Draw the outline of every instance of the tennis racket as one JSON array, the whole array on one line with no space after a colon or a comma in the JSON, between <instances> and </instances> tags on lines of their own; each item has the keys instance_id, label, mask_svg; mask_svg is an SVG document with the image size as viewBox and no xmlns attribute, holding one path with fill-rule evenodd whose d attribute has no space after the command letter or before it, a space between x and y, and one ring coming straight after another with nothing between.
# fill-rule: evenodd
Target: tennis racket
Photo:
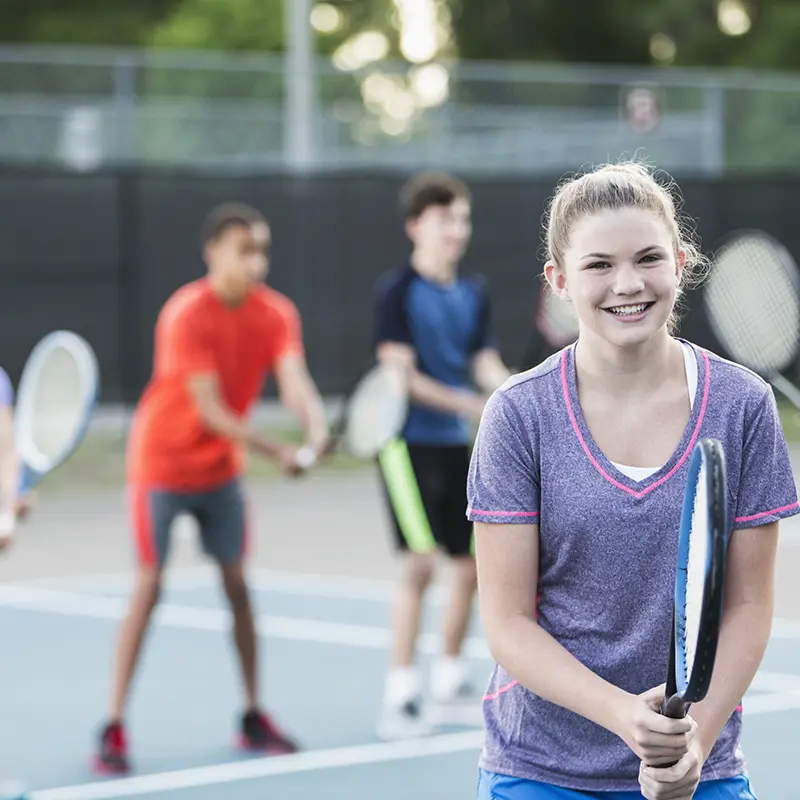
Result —
<instances>
[{"instance_id":1,"label":"tennis racket","mask_svg":"<svg viewBox=\"0 0 800 800\"><path fill-rule=\"evenodd\" d=\"M679 531L678 556L674 592L673 621L666 688L662 711L665 716L677 718L685 717L691 704L703 700L709 689L716 655L722 612L723 588L725 572L727 520L726 489L726 466L723 448L718 440L705 438L698 441L693 450L690 460Z\"/></svg>"},{"instance_id":2,"label":"tennis racket","mask_svg":"<svg viewBox=\"0 0 800 800\"><path fill-rule=\"evenodd\" d=\"M579 331L577 319L567 302L563 300L554 293L547 283L543 282L540 289L539 299L535 315L535 323L538 330L550 346L558 350L573 342L577 339Z\"/></svg>"},{"instance_id":3,"label":"tennis racket","mask_svg":"<svg viewBox=\"0 0 800 800\"><path fill-rule=\"evenodd\" d=\"M408 398L404 377L395 367L379 364L372 367L362 374L346 395L339 413L331 428L331 436L328 452L337 450L362 459L373 459L387 443L401 433L408 414Z\"/></svg>"},{"instance_id":4,"label":"tennis racket","mask_svg":"<svg viewBox=\"0 0 800 800\"><path fill-rule=\"evenodd\" d=\"M788 250L770 235L758 230L734 232L718 249L703 295L705 310L714 333L731 358L762 376L800 410L800 390L782 374L796 362L800 346L800 270Z\"/></svg>"},{"instance_id":5,"label":"tennis racket","mask_svg":"<svg viewBox=\"0 0 800 800\"><path fill-rule=\"evenodd\" d=\"M22 464L21 491L28 491L41 482L45 476L64 463L76 450L86 434L99 391L99 371L95 353L85 340L73 332L60 330L49 334L37 343L26 361L20 381L15 410L15 439Z\"/></svg>"}]
</instances>

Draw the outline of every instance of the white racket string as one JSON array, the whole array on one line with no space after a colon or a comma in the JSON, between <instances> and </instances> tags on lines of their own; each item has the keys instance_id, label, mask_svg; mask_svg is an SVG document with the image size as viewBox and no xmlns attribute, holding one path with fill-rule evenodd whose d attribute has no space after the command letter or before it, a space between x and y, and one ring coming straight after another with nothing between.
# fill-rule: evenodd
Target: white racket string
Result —
<instances>
[{"instance_id":1,"label":"white racket string","mask_svg":"<svg viewBox=\"0 0 800 800\"><path fill-rule=\"evenodd\" d=\"M704 462L699 471L692 513L687 562L686 589L686 597L684 613L684 645L687 673L684 677L688 684L691 678L691 670L697 654L704 598L706 571L709 553L709 527L707 479L707 470Z\"/></svg>"},{"instance_id":2,"label":"white racket string","mask_svg":"<svg viewBox=\"0 0 800 800\"><path fill-rule=\"evenodd\" d=\"M385 444L399 433L405 421L407 410L407 397L403 379L398 371L387 367L376 367L365 376L356 388L350 399L344 438L347 449L354 455L360 457L370 457L375 455Z\"/></svg>"},{"instance_id":3,"label":"white racket string","mask_svg":"<svg viewBox=\"0 0 800 800\"><path fill-rule=\"evenodd\" d=\"M733 240L718 252L704 292L704 299L710 322L718 338L733 359L765 376L780 373L792 365L800 348L800 301L798 297L796 269L790 255L777 243L758 235L744 235Z\"/></svg>"},{"instance_id":4,"label":"white racket string","mask_svg":"<svg viewBox=\"0 0 800 800\"><path fill-rule=\"evenodd\" d=\"M547 286L542 286L536 318L536 324L539 331L551 347L561 348L575 341L578 335L578 326L577 319L568 303L560 298Z\"/></svg>"},{"instance_id":5,"label":"white racket string","mask_svg":"<svg viewBox=\"0 0 800 800\"><path fill-rule=\"evenodd\" d=\"M92 349L82 338L68 331L57 331L45 337L34 349L23 370L15 413L15 437L20 454L25 464L34 470L43 474L53 469L69 457L85 433L97 395L99 376L96 358Z\"/></svg>"}]
</instances>

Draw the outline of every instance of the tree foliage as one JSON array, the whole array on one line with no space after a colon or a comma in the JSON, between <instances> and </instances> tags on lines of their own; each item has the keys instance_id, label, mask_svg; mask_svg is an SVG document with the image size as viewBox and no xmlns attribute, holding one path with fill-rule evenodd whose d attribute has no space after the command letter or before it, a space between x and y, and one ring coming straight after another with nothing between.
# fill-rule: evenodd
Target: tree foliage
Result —
<instances>
[{"instance_id":1,"label":"tree foliage","mask_svg":"<svg viewBox=\"0 0 800 800\"><path fill-rule=\"evenodd\" d=\"M166 18L181 4L182 0L23 0L4 0L0 14L0 42L13 44L26 43L135 46L144 44L153 25Z\"/></svg>"},{"instance_id":2,"label":"tree foliage","mask_svg":"<svg viewBox=\"0 0 800 800\"><path fill-rule=\"evenodd\" d=\"M718 0L496 0L438 0L446 4L452 23L456 52L461 58L526 61L635 64L654 63L649 42L656 33L668 36L676 43L674 65L691 66L790 69L800 67L796 33L800 28L800 3L777 0L743 0L753 23L748 33L736 37L721 32L717 19ZM285 49L284 0L54 0L5 0L0 15L0 43L98 44L273 52ZM350 36L366 29L381 30L390 39L393 56L398 54L397 12L393 0L325 0L343 11L344 26L332 35L315 35L316 47L320 53L330 53Z\"/></svg>"}]
</instances>

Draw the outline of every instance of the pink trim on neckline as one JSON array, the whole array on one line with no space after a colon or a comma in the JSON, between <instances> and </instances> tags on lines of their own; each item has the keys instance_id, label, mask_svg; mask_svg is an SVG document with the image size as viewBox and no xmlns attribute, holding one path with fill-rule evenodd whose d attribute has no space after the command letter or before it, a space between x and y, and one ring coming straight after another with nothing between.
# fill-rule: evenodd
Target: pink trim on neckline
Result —
<instances>
[{"instance_id":1,"label":"pink trim on neckline","mask_svg":"<svg viewBox=\"0 0 800 800\"><path fill-rule=\"evenodd\" d=\"M606 481L637 499L641 498L664 483L676 473L690 454L698 437L707 406L709 393L710 375L710 366L707 354L703 351L700 352L704 360L705 370L703 396L697 422L688 445L676 464L667 474L651 485L641 491L637 491L617 481L603 469L591 452L581 432L569 395L569 385L567 377L567 349L561 356L561 373L563 394L572 426L579 441L587 457L594 467Z\"/></svg>"}]
</instances>

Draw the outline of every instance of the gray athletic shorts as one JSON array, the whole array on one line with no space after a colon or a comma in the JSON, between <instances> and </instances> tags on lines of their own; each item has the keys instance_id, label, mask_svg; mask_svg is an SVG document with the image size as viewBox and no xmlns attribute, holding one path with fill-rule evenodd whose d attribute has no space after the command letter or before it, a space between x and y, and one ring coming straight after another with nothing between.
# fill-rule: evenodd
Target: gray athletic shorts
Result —
<instances>
[{"instance_id":1,"label":"gray athletic shorts","mask_svg":"<svg viewBox=\"0 0 800 800\"><path fill-rule=\"evenodd\" d=\"M172 526L176 517L186 513L196 520L204 552L221 564L232 564L241 560L245 554L247 541L247 529L245 503L240 481L236 479L216 489L199 492L168 491L137 486L129 486L129 507L135 544L140 564L148 566L164 566L169 553Z\"/></svg>"}]
</instances>

